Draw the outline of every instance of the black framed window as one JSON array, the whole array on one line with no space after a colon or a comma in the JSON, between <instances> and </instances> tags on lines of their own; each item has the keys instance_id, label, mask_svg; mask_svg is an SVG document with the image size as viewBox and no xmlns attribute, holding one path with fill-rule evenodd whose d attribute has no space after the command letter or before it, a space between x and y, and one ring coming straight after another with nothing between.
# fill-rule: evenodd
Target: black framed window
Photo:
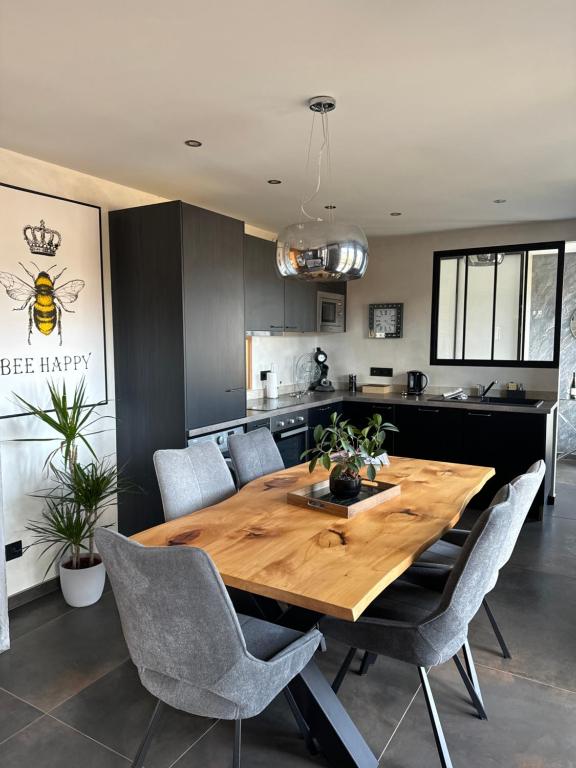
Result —
<instances>
[{"instance_id":1,"label":"black framed window","mask_svg":"<svg viewBox=\"0 0 576 768\"><path fill-rule=\"evenodd\" d=\"M559 359L560 325L565 242L550 242L434 252L431 343L431 364L448 365L531 367L557 367Z\"/></svg>"}]
</instances>

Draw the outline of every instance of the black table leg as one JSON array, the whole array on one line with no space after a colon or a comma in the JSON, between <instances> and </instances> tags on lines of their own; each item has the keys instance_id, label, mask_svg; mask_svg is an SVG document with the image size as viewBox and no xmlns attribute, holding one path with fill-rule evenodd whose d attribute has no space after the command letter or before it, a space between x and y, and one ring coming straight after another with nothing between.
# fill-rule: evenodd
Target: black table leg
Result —
<instances>
[{"instance_id":1,"label":"black table leg","mask_svg":"<svg viewBox=\"0 0 576 768\"><path fill-rule=\"evenodd\" d=\"M323 674L312 660L300 674L295 677L288 687L292 699L290 706L301 731L305 723L309 732L308 745L317 744L320 750L327 760L331 768L377 768L378 761ZM317 624L322 615L309 610L291 606L274 622L304 632ZM268 615L273 614L268 603ZM260 601L259 597L255 595L255 600Z\"/></svg>"},{"instance_id":2,"label":"black table leg","mask_svg":"<svg viewBox=\"0 0 576 768\"><path fill-rule=\"evenodd\" d=\"M289 689L310 730L311 734L332 768L377 768L378 761L324 676L312 660L289 685Z\"/></svg>"}]
</instances>

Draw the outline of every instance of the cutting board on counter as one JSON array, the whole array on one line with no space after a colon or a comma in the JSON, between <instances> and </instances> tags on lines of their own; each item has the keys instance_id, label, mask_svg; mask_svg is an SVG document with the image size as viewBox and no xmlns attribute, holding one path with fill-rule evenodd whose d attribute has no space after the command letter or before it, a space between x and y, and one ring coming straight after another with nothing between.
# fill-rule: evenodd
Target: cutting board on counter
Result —
<instances>
[{"instance_id":1,"label":"cutting board on counter","mask_svg":"<svg viewBox=\"0 0 576 768\"><path fill-rule=\"evenodd\" d=\"M373 394L387 394L392 392L392 385L383 385L372 384L368 385L362 385L362 393Z\"/></svg>"}]
</instances>

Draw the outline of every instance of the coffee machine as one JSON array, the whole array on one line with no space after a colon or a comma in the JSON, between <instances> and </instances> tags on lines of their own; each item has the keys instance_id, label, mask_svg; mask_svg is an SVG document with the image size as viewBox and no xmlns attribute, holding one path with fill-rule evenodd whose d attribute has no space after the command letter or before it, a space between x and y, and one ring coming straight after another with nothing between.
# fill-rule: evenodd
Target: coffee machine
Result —
<instances>
[{"instance_id":1,"label":"coffee machine","mask_svg":"<svg viewBox=\"0 0 576 768\"><path fill-rule=\"evenodd\" d=\"M326 362L327 358L327 354L318 346L314 355L314 360L318 365L320 373L318 377L310 386L310 390L320 392L333 392L335 391L331 381L328 378L328 372L329 368Z\"/></svg>"},{"instance_id":2,"label":"coffee machine","mask_svg":"<svg viewBox=\"0 0 576 768\"><path fill-rule=\"evenodd\" d=\"M406 390L408 394L415 395L419 395L423 393L428 385L429 380L426 374L418 370L412 370L407 372L407 381Z\"/></svg>"}]
</instances>

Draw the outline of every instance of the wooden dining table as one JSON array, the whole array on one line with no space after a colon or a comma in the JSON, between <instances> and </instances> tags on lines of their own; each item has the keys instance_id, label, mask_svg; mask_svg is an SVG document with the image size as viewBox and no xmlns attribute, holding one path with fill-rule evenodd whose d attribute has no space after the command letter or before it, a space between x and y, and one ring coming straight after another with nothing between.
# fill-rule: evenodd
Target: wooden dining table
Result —
<instances>
[{"instance_id":1,"label":"wooden dining table","mask_svg":"<svg viewBox=\"0 0 576 768\"><path fill-rule=\"evenodd\" d=\"M468 503L494 474L494 468L390 456L390 465L382 468L377 479L400 486L400 495L346 519L317 509L293 505L287 502L287 493L328 477L328 471L319 466L310 475L307 463L256 479L221 503L141 532L131 537L145 546L198 546L210 554L225 584L253 595L260 603L262 615L292 627L305 630L325 614L354 622L380 593L418 559L419 555L457 523ZM301 718L333 768L375 768L378 762L330 686L313 662L290 685Z\"/></svg>"}]
</instances>

